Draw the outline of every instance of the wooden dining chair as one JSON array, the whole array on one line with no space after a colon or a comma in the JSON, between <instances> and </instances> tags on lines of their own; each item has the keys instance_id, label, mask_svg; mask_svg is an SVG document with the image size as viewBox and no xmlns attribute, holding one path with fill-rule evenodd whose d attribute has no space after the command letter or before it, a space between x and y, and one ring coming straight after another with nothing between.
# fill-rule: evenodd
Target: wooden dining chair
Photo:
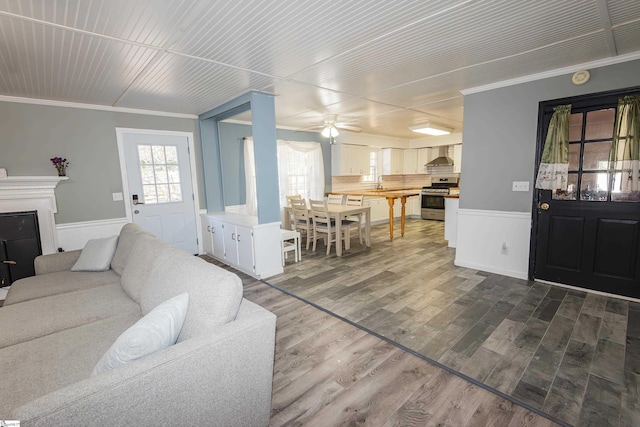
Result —
<instances>
[{"instance_id":1,"label":"wooden dining chair","mask_svg":"<svg viewBox=\"0 0 640 427\"><path fill-rule=\"evenodd\" d=\"M362 219L364 214L359 214L354 216L348 217L346 219L349 223L349 227L353 228L357 227L359 235L359 239L361 246L363 243L363 235L362 231L363 225ZM362 206L363 202L364 196L360 195L346 195L346 206Z\"/></svg>"},{"instance_id":2,"label":"wooden dining chair","mask_svg":"<svg viewBox=\"0 0 640 427\"><path fill-rule=\"evenodd\" d=\"M335 194L329 194L327 197L327 203L330 204L336 204L340 205L343 204L343 195Z\"/></svg>"},{"instance_id":3,"label":"wooden dining chair","mask_svg":"<svg viewBox=\"0 0 640 427\"><path fill-rule=\"evenodd\" d=\"M350 228L347 226L342 227L341 232L342 230L341 236L336 236L336 225L328 210L327 203L325 200L310 200L310 208L312 213L313 223L313 245L312 250L315 252L317 241L322 234L327 248L327 256L330 252L331 245L334 241L338 245L342 245L343 239L346 243L350 236L349 232Z\"/></svg>"},{"instance_id":4,"label":"wooden dining chair","mask_svg":"<svg viewBox=\"0 0 640 427\"><path fill-rule=\"evenodd\" d=\"M303 200L301 195L297 194L298 195L288 195L284 197L286 197L287 205L290 209L292 206L291 200ZM289 219L290 229L295 230L294 226L295 218L294 220L293 210L289 210Z\"/></svg>"},{"instance_id":5,"label":"wooden dining chair","mask_svg":"<svg viewBox=\"0 0 640 427\"><path fill-rule=\"evenodd\" d=\"M294 199L296 198L290 200L290 204L293 218L293 227L295 231L299 231L301 234L306 236L306 249L309 250L311 236L313 232L313 222L311 217L305 199Z\"/></svg>"}]
</instances>

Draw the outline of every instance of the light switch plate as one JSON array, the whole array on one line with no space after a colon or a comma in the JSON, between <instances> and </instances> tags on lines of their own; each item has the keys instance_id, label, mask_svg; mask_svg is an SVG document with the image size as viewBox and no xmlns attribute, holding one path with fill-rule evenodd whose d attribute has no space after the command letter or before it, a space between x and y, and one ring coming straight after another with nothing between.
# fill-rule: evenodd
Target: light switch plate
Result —
<instances>
[{"instance_id":1,"label":"light switch plate","mask_svg":"<svg viewBox=\"0 0 640 427\"><path fill-rule=\"evenodd\" d=\"M121 192L115 192L117 193L112 193L113 202L114 201L122 201L123 199L123 193Z\"/></svg>"},{"instance_id":2,"label":"light switch plate","mask_svg":"<svg viewBox=\"0 0 640 427\"><path fill-rule=\"evenodd\" d=\"M513 181L512 191L519 191L524 192L529 191L529 182L527 181Z\"/></svg>"}]
</instances>

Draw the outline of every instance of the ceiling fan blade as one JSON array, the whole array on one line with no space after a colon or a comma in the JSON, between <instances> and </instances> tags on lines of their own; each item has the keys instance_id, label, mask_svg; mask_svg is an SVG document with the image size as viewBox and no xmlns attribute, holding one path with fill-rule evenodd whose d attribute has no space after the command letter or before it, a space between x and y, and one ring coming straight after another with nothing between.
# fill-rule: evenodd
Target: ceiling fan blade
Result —
<instances>
[{"instance_id":1,"label":"ceiling fan blade","mask_svg":"<svg viewBox=\"0 0 640 427\"><path fill-rule=\"evenodd\" d=\"M357 132L361 132L362 128L359 126L346 123L336 123L335 126L340 129L343 129L348 131Z\"/></svg>"}]
</instances>

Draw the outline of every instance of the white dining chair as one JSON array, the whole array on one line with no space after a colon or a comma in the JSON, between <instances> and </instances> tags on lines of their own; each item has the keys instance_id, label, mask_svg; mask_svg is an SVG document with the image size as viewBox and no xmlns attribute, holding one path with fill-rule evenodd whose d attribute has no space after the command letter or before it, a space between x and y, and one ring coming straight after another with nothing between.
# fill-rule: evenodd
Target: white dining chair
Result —
<instances>
[{"instance_id":1,"label":"white dining chair","mask_svg":"<svg viewBox=\"0 0 640 427\"><path fill-rule=\"evenodd\" d=\"M330 204L335 204L339 205L343 204L343 195L333 194L329 194L327 197L327 203Z\"/></svg>"},{"instance_id":2,"label":"white dining chair","mask_svg":"<svg viewBox=\"0 0 640 427\"><path fill-rule=\"evenodd\" d=\"M292 224L295 231L298 231L306 236L306 250L309 250L310 241L313 231L313 224L311 216L305 200L303 199L290 199L293 220Z\"/></svg>"},{"instance_id":3,"label":"white dining chair","mask_svg":"<svg viewBox=\"0 0 640 427\"><path fill-rule=\"evenodd\" d=\"M361 246L363 243L363 235L362 231L363 227L363 223L362 219L364 214L358 214L358 215L347 217L346 220L349 224L349 228L353 228L357 227L359 235L359 239ZM360 195L346 195L346 206L363 206L363 202L364 196Z\"/></svg>"},{"instance_id":4,"label":"white dining chair","mask_svg":"<svg viewBox=\"0 0 640 427\"><path fill-rule=\"evenodd\" d=\"M347 226L341 227L341 236L337 236L336 229L336 225L330 214L325 200L310 200L310 208L312 213L313 225L313 245L312 250L315 252L317 241L322 234L328 251L325 253L329 256L331 245L334 241L338 245L342 245L342 241L345 241L345 245L348 247L347 241L350 237L350 228Z\"/></svg>"}]
</instances>

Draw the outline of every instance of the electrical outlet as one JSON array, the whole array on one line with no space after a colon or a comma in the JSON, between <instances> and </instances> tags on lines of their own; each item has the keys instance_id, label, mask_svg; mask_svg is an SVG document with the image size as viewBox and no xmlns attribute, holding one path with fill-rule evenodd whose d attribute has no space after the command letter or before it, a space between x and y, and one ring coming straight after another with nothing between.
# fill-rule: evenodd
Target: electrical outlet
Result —
<instances>
[{"instance_id":1,"label":"electrical outlet","mask_svg":"<svg viewBox=\"0 0 640 427\"><path fill-rule=\"evenodd\" d=\"M529 191L529 182L527 181L513 181L512 187L512 191L519 191L524 192Z\"/></svg>"},{"instance_id":2,"label":"electrical outlet","mask_svg":"<svg viewBox=\"0 0 640 427\"><path fill-rule=\"evenodd\" d=\"M501 254L504 255L508 255L508 245L506 241L503 241L501 247Z\"/></svg>"}]
</instances>

